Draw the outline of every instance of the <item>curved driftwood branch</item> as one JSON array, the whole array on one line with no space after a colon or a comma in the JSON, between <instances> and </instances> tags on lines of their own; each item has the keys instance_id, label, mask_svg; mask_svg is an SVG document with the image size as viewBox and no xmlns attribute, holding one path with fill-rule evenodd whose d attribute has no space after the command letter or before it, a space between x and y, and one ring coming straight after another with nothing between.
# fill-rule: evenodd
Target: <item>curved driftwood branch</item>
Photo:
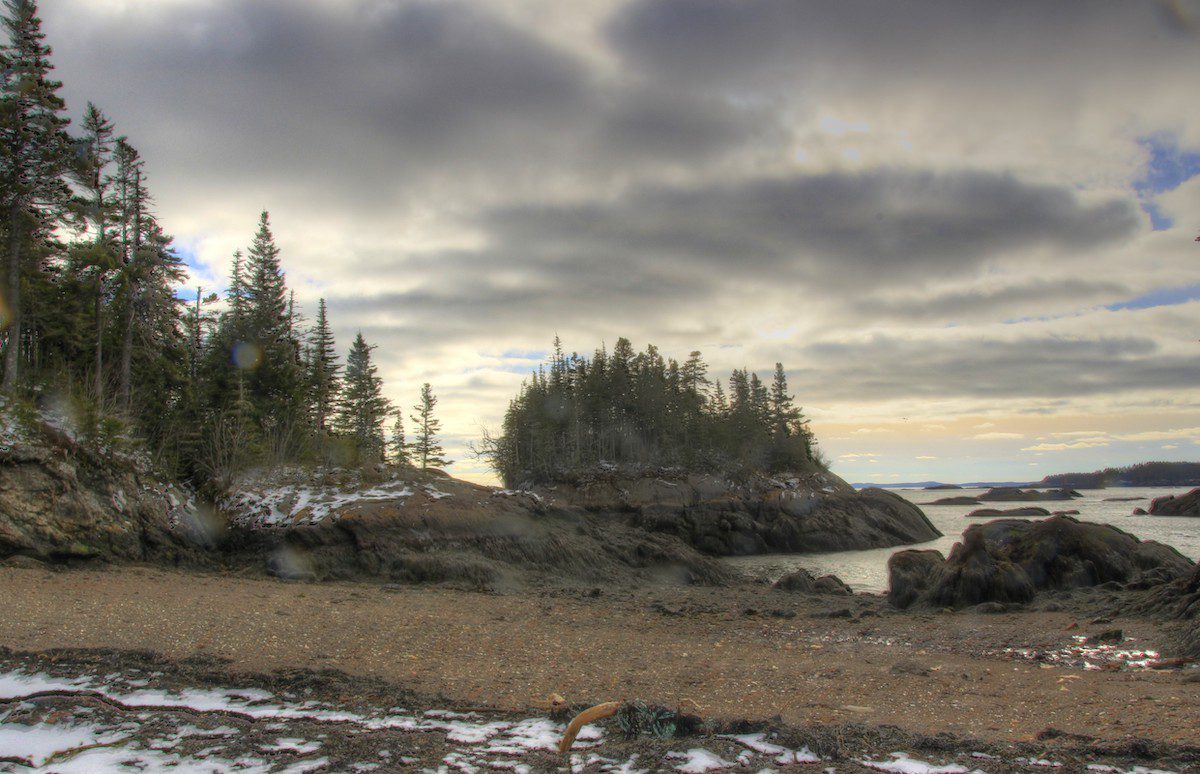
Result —
<instances>
[{"instance_id":1,"label":"curved driftwood branch","mask_svg":"<svg viewBox=\"0 0 1200 774\"><path fill-rule=\"evenodd\" d=\"M571 747L581 729L589 723L616 715L621 706L621 702L608 702L591 707L578 714L568 725L558 749L560 753L566 753Z\"/></svg>"}]
</instances>

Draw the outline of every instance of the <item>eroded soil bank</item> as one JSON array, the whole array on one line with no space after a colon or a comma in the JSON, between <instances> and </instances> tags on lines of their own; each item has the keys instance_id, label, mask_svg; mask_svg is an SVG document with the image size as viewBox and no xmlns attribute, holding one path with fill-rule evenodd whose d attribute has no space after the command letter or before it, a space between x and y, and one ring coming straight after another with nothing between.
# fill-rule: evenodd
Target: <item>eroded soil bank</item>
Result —
<instances>
[{"instance_id":1,"label":"eroded soil bank","mask_svg":"<svg viewBox=\"0 0 1200 774\"><path fill-rule=\"evenodd\" d=\"M345 583L305 584L250 577L125 567L95 570L0 569L0 644L16 651L91 648L150 651L171 660L217 659L227 674L334 668L356 679L376 678L449 704L518 713L544 710L552 693L574 706L631 698L686 710L714 721L770 721L792 727L889 726L920 737L947 734L976 746L1024 744L1056 749L1063 745L1152 751L1195 744L1200 718L1200 669L1162 669L1175 633L1169 625L1136 618L1099 619L1112 593L1100 589L1075 592L1070 609L997 613L893 612L879 596L819 598L753 586L569 589L497 595L438 588ZM1119 629L1121 636L1107 645L1084 644L1081 639ZM1200 758L1187 749L1170 753L1178 766Z\"/></svg>"}]
</instances>

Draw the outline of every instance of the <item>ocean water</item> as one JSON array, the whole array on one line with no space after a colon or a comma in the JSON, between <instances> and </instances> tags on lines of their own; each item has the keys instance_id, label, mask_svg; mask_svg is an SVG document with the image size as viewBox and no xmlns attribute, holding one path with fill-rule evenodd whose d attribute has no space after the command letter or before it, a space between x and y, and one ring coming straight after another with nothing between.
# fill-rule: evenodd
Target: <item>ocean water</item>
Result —
<instances>
[{"instance_id":1,"label":"ocean water","mask_svg":"<svg viewBox=\"0 0 1200 774\"><path fill-rule=\"evenodd\" d=\"M774 579L797 568L804 568L816 575L835 574L856 591L881 592L887 589L887 562L892 553L910 548L935 549L947 555L969 525L984 520L964 518L966 513L981 508L1010 509L1027 505L1038 506L1050 511L1079 510L1078 520L1111 524L1143 540L1153 540L1174 546L1183 556L1200 561L1200 518L1178 517L1130 516L1135 507L1148 509L1152 498L1188 492L1190 488L1145 488L1129 487L1094 490L1077 490L1084 496L1067 501L1006 502L961 506L938 506L927 504L943 497L982 495L987 489L935 490L890 490L920 506L944 537L926 543L883 549L816 554L777 554L728 558L728 562L750 576ZM1111 502L1106 499L1136 497L1137 501Z\"/></svg>"}]
</instances>

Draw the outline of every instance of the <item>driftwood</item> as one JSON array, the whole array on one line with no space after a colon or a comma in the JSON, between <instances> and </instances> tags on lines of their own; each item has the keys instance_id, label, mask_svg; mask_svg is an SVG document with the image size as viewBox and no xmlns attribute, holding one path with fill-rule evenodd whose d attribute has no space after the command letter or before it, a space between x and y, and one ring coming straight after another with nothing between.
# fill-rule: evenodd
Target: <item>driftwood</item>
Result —
<instances>
[{"instance_id":1,"label":"driftwood","mask_svg":"<svg viewBox=\"0 0 1200 774\"><path fill-rule=\"evenodd\" d=\"M610 717L616 714L622 705L622 702L607 702L589 708L578 714L568 725L558 749L560 753L566 753L570 749L583 726L595 721Z\"/></svg>"}]
</instances>

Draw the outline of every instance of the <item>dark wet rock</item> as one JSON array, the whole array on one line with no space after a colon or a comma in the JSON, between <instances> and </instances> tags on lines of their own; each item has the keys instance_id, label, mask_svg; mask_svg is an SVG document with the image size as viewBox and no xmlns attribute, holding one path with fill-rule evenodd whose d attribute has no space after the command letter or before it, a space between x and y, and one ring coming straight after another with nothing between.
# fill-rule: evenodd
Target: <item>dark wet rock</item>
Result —
<instances>
[{"instance_id":1,"label":"dark wet rock","mask_svg":"<svg viewBox=\"0 0 1200 774\"><path fill-rule=\"evenodd\" d=\"M1177 578L1189 572L1194 564L1171 547L1151 541L1141 541L1116 527L1079 521L1065 515L1040 521L1005 519L970 526L943 563L937 564L932 556L912 556L918 552L909 551L896 554L889 563L889 600L898 607L920 604L931 607L965 607L985 602L1022 603L1030 601L1041 590L1094 587L1118 589L1149 574L1156 578Z\"/></svg>"},{"instance_id":2,"label":"dark wet rock","mask_svg":"<svg viewBox=\"0 0 1200 774\"><path fill-rule=\"evenodd\" d=\"M1056 489L1041 491L1032 489L1024 490L1018 487L996 487L977 497L980 501L989 502L1068 500L1082 496L1078 491L1065 489Z\"/></svg>"},{"instance_id":3,"label":"dark wet rock","mask_svg":"<svg viewBox=\"0 0 1200 774\"><path fill-rule=\"evenodd\" d=\"M277 532L247 531L240 538L274 542L271 570L282 577L312 577L319 580L371 578L404 583L444 583L471 588L498 590L549 580L582 583L722 584L734 578L734 571L671 535L646 531L613 516L519 497L493 497L491 489L452 479L439 479L435 495L419 489L410 496L391 500L358 502L315 524L298 524Z\"/></svg>"},{"instance_id":4,"label":"dark wet rock","mask_svg":"<svg viewBox=\"0 0 1200 774\"><path fill-rule=\"evenodd\" d=\"M957 496L953 497L942 498L925 504L928 505L950 506L965 505L978 505L981 501L974 497L966 496Z\"/></svg>"},{"instance_id":5,"label":"dark wet rock","mask_svg":"<svg viewBox=\"0 0 1200 774\"><path fill-rule=\"evenodd\" d=\"M1080 510L1060 510L1052 511L1050 515L1057 516L1075 516L1080 515Z\"/></svg>"},{"instance_id":6,"label":"dark wet rock","mask_svg":"<svg viewBox=\"0 0 1200 774\"><path fill-rule=\"evenodd\" d=\"M1149 515L1145 509L1138 507L1139 508L1134 508L1131 514L1133 516L1142 516Z\"/></svg>"},{"instance_id":7,"label":"dark wet rock","mask_svg":"<svg viewBox=\"0 0 1200 774\"><path fill-rule=\"evenodd\" d=\"M945 558L939 551L910 549L894 553L888 560L889 585L888 600L895 608L907 608L929 589L937 577L945 563Z\"/></svg>"},{"instance_id":8,"label":"dark wet rock","mask_svg":"<svg viewBox=\"0 0 1200 774\"><path fill-rule=\"evenodd\" d=\"M826 552L888 547L930 541L942 535L918 507L892 492L873 488L857 491L831 473L821 472L783 481L762 479L741 485L724 484L723 490L711 477L690 476L639 486L626 479L611 480L602 487L607 494L599 497L596 483L580 487L556 486L553 491L571 503L584 502L587 510L625 519L631 526L677 537L706 554L724 556L780 552ZM578 492L586 490L582 501Z\"/></svg>"},{"instance_id":9,"label":"dark wet rock","mask_svg":"<svg viewBox=\"0 0 1200 774\"><path fill-rule=\"evenodd\" d=\"M783 576L774 584L774 588L784 591L812 594L841 595L845 596L853 594L852 590L835 575L827 575L815 578L808 570L801 568Z\"/></svg>"},{"instance_id":10,"label":"dark wet rock","mask_svg":"<svg viewBox=\"0 0 1200 774\"><path fill-rule=\"evenodd\" d=\"M1090 645L1113 644L1120 644L1124 639L1123 629L1110 629L1088 636L1084 643Z\"/></svg>"},{"instance_id":11,"label":"dark wet rock","mask_svg":"<svg viewBox=\"0 0 1200 774\"><path fill-rule=\"evenodd\" d=\"M1049 510L1039 507L1031 506L1008 509L979 509L966 514L966 518L985 518L994 519L1003 518L1036 517L1047 516L1051 515Z\"/></svg>"},{"instance_id":12,"label":"dark wet rock","mask_svg":"<svg viewBox=\"0 0 1200 774\"><path fill-rule=\"evenodd\" d=\"M898 675L908 675L925 677L931 674L932 670L929 666L909 659L905 659L895 663L890 669L891 674Z\"/></svg>"},{"instance_id":13,"label":"dark wet rock","mask_svg":"<svg viewBox=\"0 0 1200 774\"><path fill-rule=\"evenodd\" d=\"M1147 499L1143 497L1111 497L1109 498L1105 498L1101 501L1106 502L1132 502Z\"/></svg>"},{"instance_id":14,"label":"dark wet rock","mask_svg":"<svg viewBox=\"0 0 1200 774\"><path fill-rule=\"evenodd\" d=\"M1200 517L1200 488L1196 488L1184 494L1155 498L1152 502L1149 509L1149 515Z\"/></svg>"},{"instance_id":15,"label":"dark wet rock","mask_svg":"<svg viewBox=\"0 0 1200 774\"><path fill-rule=\"evenodd\" d=\"M0 566L27 569L48 569L48 564L32 557L23 555L14 555L0 561Z\"/></svg>"},{"instance_id":16,"label":"dark wet rock","mask_svg":"<svg viewBox=\"0 0 1200 774\"><path fill-rule=\"evenodd\" d=\"M1200 563L1196 563L1185 576L1157 586L1143 593L1140 599L1126 606L1125 612L1159 617L1183 622L1177 644L1177 655L1200 659Z\"/></svg>"}]
</instances>

